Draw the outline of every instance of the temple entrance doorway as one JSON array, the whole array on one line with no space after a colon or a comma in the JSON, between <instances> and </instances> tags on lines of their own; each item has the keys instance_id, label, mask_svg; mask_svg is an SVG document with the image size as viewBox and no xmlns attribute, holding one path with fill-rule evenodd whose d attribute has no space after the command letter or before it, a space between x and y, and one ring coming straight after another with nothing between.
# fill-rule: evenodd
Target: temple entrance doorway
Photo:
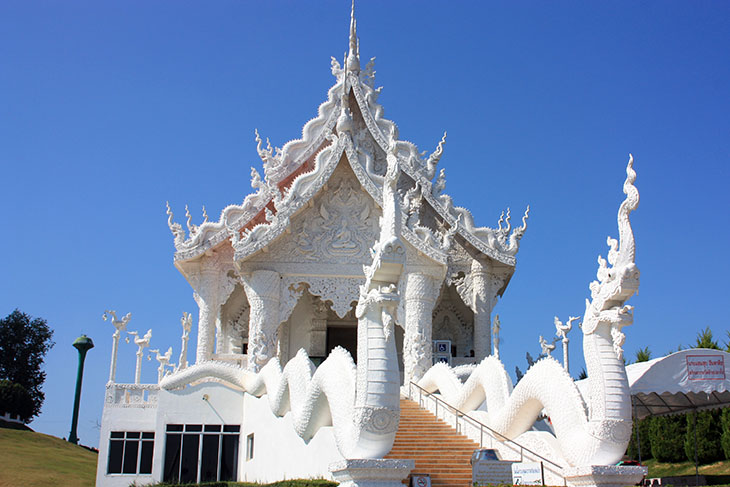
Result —
<instances>
[{"instance_id":1,"label":"temple entrance doorway","mask_svg":"<svg viewBox=\"0 0 730 487\"><path fill-rule=\"evenodd\" d=\"M332 324L328 323L326 337L326 342L327 356L336 346L340 346L349 352L356 363L357 361L357 324L345 322L343 323Z\"/></svg>"}]
</instances>

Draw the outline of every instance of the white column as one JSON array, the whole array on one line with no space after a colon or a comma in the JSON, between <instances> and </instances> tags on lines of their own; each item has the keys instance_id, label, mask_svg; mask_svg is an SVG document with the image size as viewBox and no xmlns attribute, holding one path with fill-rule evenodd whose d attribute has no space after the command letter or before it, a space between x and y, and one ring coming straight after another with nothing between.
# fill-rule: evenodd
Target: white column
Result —
<instances>
[{"instance_id":1,"label":"white column","mask_svg":"<svg viewBox=\"0 0 730 487\"><path fill-rule=\"evenodd\" d=\"M491 288L491 278L488 266L479 260L475 259L472 263L470 276L472 284L472 301L474 316L473 343L475 355L475 360L479 362L491 353L491 311L494 305L494 297L495 293Z\"/></svg>"},{"instance_id":2,"label":"white column","mask_svg":"<svg viewBox=\"0 0 730 487\"><path fill-rule=\"evenodd\" d=\"M243 278L244 287L250 306L248 349L248 369L257 372L277 353L277 332L279 324L279 309L281 276L276 272L267 270L258 270Z\"/></svg>"},{"instance_id":3,"label":"white column","mask_svg":"<svg viewBox=\"0 0 730 487\"><path fill-rule=\"evenodd\" d=\"M183 329L183 333L181 339L182 341L181 346L181 350L178 367L179 369L183 369L187 367L187 357L189 334L191 330L192 326L192 314L183 311L183 315L181 319L181 324Z\"/></svg>"},{"instance_id":4,"label":"white column","mask_svg":"<svg viewBox=\"0 0 730 487\"><path fill-rule=\"evenodd\" d=\"M198 339L196 357L196 364L211 360L215 349L216 327L221 306L226 302L235 285L235 281L227 276L225 271L214 265L200 269L194 280L195 284L194 298L199 308L198 333Z\"/></svg>"},{"instance_id":5,"label":"white column","mask_svg":"<svg viewBox=\"0 0 730 487\"><path fill-rule=\"evenodd\" d=\"M113 344L111 361L110 370L109 383L114 383L115 379L117 364L118 348L120 336L120 329L116 329L113 335Z\"/></svg>"},{"instance_id":6,"label":"white column","mask_svg":"<svg viewBox=\"0 0 730 487\"><path fill-rule=\"evenodd\" d=\"M404 301L405 317L405 331L403 352L404 370L404 384L408 385L410 381L418 381L432 365L432 314L437 296L438 290L435 279L423 273L410 273L405 276L406 280Z\"/></svg>"}]
</instances>

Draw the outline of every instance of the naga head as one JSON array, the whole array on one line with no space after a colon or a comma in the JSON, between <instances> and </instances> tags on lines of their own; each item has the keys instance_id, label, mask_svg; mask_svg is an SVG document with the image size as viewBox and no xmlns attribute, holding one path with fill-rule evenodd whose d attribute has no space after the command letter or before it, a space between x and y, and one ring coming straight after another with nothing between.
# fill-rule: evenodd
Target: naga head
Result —
<instances>
[{"instance_id":1,"label":"naga head","mask_svg":"<svg viewBox=\"0 0 730 487\"><path fill-rule=\"evenodd\" d=\"M633 168L633 159L631 155L626 169L627 175L623 188L626 197L619 207L618 215L619 241L610 237L606 240L609 247L607 259L598 256L597 280L590 283L591 300L586 300L586 310L583 328L584 334L592 334L601 323L609 326L617 356L621 359L623 351L621 347L625 338L621 328L632 323L632 308L624 303L638 291L640 274L635 262L635 242L629 214L639 206L639 192L633 184L637 176Z\"/></svg>"}]
</instances>

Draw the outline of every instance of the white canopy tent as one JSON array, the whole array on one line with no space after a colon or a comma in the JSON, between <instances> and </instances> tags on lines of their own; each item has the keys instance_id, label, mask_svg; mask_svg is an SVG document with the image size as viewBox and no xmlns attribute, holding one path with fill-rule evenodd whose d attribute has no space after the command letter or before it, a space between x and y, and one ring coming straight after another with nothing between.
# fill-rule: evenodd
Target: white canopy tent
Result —
<instances>
[{"instance_id":1,"label":"white canopy tent","mask_svg":"<svg viewBox=\"0 0 730 487\"><path fill-rule=\"evenodd\" d=\"M719 408L730 406L730 353L711 349L688 349L648 361L628 365L626 369L636 420L652 415L678 414L697 410Z\"/></svg>"},{"instance_id":2,"label":"white canopy tent","mask_svg":"<svg viewBox=\"0 0 730 487\"><path fill-rule=\"evenodd\" d=\"M688 349L645 362L628 365L626 369L632 400L635 421L653 415L669 415L730 406L730 353L712 349ZM695 425L694 429L695 457L695 486L699 483L698 472L696 415L694 415ZM637 427L637 442L639 449L639 461L641 461L641 441Z\"/></svg>"}]
</instances>

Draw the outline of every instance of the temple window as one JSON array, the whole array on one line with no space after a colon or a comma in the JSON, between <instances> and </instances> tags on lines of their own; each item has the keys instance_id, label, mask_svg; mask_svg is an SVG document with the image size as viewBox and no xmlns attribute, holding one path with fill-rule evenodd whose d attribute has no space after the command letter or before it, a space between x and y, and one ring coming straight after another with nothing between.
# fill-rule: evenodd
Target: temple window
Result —
<instances>
[{"instance_id":1,"label":"temple window","mask_svg":"<svg viewBox=\"0 0 730 487\"><path fill-rule=\"evenodd\" d=\"M240 425L167 424L163 478L163 482L196 483L210 481L221 481L236 480L237 474L238 450L240 431Z\"/></svg>"},{"instance_id":2,"label":"temple window","mask_svg":"<svg viewBox=\"0 0 730 487\"><path fill-rule=\"evenodd\" d=\"M154 446L154 432L133 432L113 431L110 435L109 453L107 467L107 474L152 474L152 462Z\"/></svg>"}]
</instances>

